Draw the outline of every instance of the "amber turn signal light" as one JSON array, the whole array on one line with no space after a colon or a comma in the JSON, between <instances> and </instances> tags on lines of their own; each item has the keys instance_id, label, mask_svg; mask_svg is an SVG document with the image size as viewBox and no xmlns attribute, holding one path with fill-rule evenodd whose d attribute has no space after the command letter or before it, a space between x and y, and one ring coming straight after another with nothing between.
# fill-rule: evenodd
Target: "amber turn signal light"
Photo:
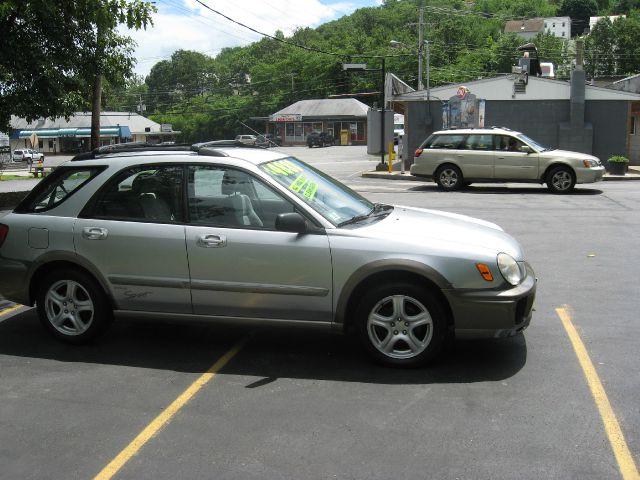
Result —
<instances>
[{"instance_id":1,"label":"amber turn signal light","mask_svg":"<svg viewBox=\"0 0 640 480\"><path fill-rule=\"evenodd\" d=\"M416 148L415 155L413 156L417 157L421 155L423 151L423 149L422 148L418 148L417 150Z\"/></svg>"},{"instance_id":2,"label":"amber turn signal light","mask_svg":"<svg viewBox=\"0 0 640 480\"><path fill-rule=\"evenodd\" d=\"M478 263L475 265L483 278L485 280L490 282L493 281L493 276L490 269L489 268L486 264Z\"/></svg>"}]
</instances>

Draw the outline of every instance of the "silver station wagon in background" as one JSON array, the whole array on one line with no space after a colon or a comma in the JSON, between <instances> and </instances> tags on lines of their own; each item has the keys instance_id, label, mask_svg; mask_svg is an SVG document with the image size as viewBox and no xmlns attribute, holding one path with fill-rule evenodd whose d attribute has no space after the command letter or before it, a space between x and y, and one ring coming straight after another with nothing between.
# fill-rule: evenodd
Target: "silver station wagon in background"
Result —
<instances>
[{"instance_id":1,"label":"silver station wagon in background","mask_svg":"<svg viewBox=\"0 0 640 480\"><path fill-rule=\"evenodd\" d=\"M490 128L488 129L462 129L438 131L429 136L415 152L414 162L410 170L412 175L434 180L442 190L457 190L474 182L524 182L546 184L552 193L566 193L571 191L576 184L597 182L603 178L605 169L597 157L581 153L547 148L521 133L504 128Z\"/></svg>"},{"instance_id":2,"label":"silver station wagon in background","mask_svg":"<svg viewBox=\"0 0 640 480\"><path fill-rule=\"evenodd\" d=\"M372 203L339 182L295 158L279 151L234 147L214 142L186 147L118 146L80 155L43 179L13 212L0 219L0 293L14 302L35 306L42 323L57 339L78 344L94 339L117 317L149 317L177 322L194 319L248 324L312 326L355 334L373 359L391 366L418 366L436 357L449 333L462 337L501 337L517 334L530 324L537 282L518 242L493 223L446 212Z\"/></svg>"}]
</instances>

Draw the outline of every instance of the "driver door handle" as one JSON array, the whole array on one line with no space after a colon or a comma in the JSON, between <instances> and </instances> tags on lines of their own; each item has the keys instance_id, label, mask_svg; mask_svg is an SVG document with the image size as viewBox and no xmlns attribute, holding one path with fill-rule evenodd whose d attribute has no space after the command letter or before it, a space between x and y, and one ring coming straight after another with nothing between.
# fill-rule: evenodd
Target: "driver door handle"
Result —
<instances>
[{"instance_id":1,"label":"driver door handle","mask_svg":"<svg viewBox=\"0 0 640 480\"><path fill-rule=\"evenodd\" d=\"M222 235L214 234L204 234L198 236L197 245L204 248L218 248L226 246L227 243L226 236Z\"/></svg>"}]
</instances>

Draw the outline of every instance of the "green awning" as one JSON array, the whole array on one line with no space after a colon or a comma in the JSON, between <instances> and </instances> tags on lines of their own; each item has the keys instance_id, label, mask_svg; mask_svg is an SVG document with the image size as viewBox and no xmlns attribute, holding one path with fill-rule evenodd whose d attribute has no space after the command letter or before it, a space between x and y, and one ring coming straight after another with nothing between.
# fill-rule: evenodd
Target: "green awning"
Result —
<instances>
[{"instance_id":1,"label":"green awning","mask_svg":"<svg viewBox=\"0 0 640 480\"><path fill-rule=\"evenodd\" d=\"M24 130L19 131L18 138L28 138L35 132L39 139L48 138L58 138L62 137L79 138L89 138L91 135L91 128L63 128L59 129ZM129 137L131 136L129 128L126 126L117 126L115 127L106 127L100 128L100 137Z\"/></svg>"}]
</instances>

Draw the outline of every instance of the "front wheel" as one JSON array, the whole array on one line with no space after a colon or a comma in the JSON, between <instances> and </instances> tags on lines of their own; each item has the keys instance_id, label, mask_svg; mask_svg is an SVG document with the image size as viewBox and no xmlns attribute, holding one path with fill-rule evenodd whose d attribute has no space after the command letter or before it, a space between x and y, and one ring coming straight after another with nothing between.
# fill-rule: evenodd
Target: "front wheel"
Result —
<instances>
[{"instance_id":1,"label":"front wheel","mask_svg":"<svg viewBox=\"0 0 640 480\"><path fill-rule=\"evenodd\" d=\"M444 165L437 170L436 175L436 182L441 190L451 191L458 190L463 187L463 178L461 170L456 165Z\"/></svg>"},{"instance_id":2,"label":"front wheel","mask_svg":"<svg viewBox=\"0 0 640 480\"><path fill-rule=\"evenodd\" d=\"M574 188L576 180L573 171L567 167L560 166L552 169L547 176L547 186L551 192L559 194L566 193L570 191Z\"/></svg>"},{"instance_id":3,"label":"front wheel","mask_svg":"<svg viewBox=\"0 0 640 480\"><path fill-rule=\"evenodd\" d=\"M37 308L40 321L50 333L60 340L69 343L80 344L85 343L93 339L109 325L112 319L112 312L104 292L94 279L83 272L71 269L63 269L51 273L43 282L37 296Z\"/></svg>"},{"instance_id":4,"label":"front wheel","mask_svg":"<svg viewBox=\"0 0 640 480\"><path fill-rule=\"evenodd\" d=\"M361 342L369 355L377 362L388 366L405 367L420 366L434 359L441 350L446 336L447 323L445 310L439 300L430 292L421 287L406 283L397 283L375 288L363 297L356 311L357 329Z\"/></svg>"}]
</instances>

